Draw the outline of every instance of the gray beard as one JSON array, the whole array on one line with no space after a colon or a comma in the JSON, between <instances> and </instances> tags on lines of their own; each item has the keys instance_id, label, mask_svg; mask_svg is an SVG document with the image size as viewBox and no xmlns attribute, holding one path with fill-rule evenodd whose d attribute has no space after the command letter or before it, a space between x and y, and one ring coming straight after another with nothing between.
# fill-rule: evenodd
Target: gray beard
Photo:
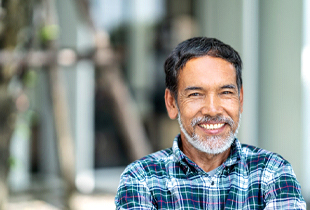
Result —
<instances>
[{"instance_id":1,"label":"gray beard","mask_svg":"<svg viewBox=\"0 0 310 210\"><path fill-rule=\"evenodd\" d=\"M208 154L218 154L222 153L228 149L229 148L230 148L236 137L240 126L241 116L241 112L239 115L239 121L238 126L234 134L231 130L228 136L229 137L224 138L224 139L219 136L211 136L206 139L203 139L200 137L194 132L192 136L190 136L183 126L180 115L180 111L178 114L178 120L180 127L181 130L185 136L188 142L194 147L200 151L201 151ZM192 126L197 123L198 119L193 119Z\"/></svg>"}]
</instances>

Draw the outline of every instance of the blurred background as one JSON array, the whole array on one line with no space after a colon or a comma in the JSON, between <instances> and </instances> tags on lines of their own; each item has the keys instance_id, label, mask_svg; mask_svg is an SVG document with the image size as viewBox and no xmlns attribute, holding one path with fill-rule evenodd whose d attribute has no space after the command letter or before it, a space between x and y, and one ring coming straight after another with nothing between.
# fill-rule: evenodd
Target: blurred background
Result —
<instances>
[{"instance_id":1,"label":"blurred background","mask_svg":"<svg viewBox=\"0 0 310 210\"><path fill-rule=\"evenodd\" d=\"M238 137L242 143L251 144L280 154L291 163L302 188L303 197L310 203L310 0L231 0L66 0L0 0L0 209L114 209L114 198L121 173L127 164L149 153L171 146L174 137L179 131L178 123L167 118L164 102L164 76L163 64L170 51L181 41L194 36L215 37L229 44L239 52L244 62L243 76L244 86L244 110Z\"/></svg>"}]
</instances>

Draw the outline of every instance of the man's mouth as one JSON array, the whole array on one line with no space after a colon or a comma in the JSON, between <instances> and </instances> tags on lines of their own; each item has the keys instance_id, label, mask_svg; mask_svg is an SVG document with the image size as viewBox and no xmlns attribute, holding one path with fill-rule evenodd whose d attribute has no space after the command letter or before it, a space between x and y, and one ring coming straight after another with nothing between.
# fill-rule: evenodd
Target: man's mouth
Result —
<instances>
[{"instance_id":1,"label":"man's mouth","mask_svg":"<svg viewBox=\"0 0 310 210\"><path fill-rule=\"evenodd\" d=\"M224 123L202 123L204 124L199 124L198 126L208 130L211 130L218 129L224 126L226 124Z\"/></svg>"}]
</instances>

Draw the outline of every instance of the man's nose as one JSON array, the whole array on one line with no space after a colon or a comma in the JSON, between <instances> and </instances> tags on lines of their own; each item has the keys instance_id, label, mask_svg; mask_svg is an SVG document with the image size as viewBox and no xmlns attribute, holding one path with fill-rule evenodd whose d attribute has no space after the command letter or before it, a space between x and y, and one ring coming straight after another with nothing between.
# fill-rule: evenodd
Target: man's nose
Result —
<instances>
[{"instance_id":1,"label":"man's nose","mask_svg":"<svg viewBox=\"0 0 310 210\"><path fill-rule=\"evenodd\" d=\"M217 95L213 94L212 95L208 95L205 99L203 103L203 106L201 111L203 115L206 115L215 116L219 114L222 114L223 109L222 108L220 99Z\"/></svg>"}]
</instances>

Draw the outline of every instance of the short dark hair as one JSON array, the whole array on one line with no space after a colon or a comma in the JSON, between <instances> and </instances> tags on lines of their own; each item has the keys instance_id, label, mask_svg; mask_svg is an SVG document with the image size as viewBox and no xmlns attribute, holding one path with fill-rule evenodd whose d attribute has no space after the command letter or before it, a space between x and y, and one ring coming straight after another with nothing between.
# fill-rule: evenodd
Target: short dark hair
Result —
<instances>
[{"instance_id":1,"label":"short dark hair","mask_svg":"<svg viewBox=\"0 0 310 210\"><path fill-rule=\"evenodd\" d=\"M224 43L219 40L214 38L200 37L195 37L184 41L179 44L170 54L166 60L164 66L166 76L165 83L166 81L166 86L177 98L178 79L179 73L190 59L199 57L207 55L213 57L221 58L227 61L232 64L235 68L236 72L236 81L239 93L242 86L242 61L239 54L230 46Z\"/></svg>"}]
</instances>

